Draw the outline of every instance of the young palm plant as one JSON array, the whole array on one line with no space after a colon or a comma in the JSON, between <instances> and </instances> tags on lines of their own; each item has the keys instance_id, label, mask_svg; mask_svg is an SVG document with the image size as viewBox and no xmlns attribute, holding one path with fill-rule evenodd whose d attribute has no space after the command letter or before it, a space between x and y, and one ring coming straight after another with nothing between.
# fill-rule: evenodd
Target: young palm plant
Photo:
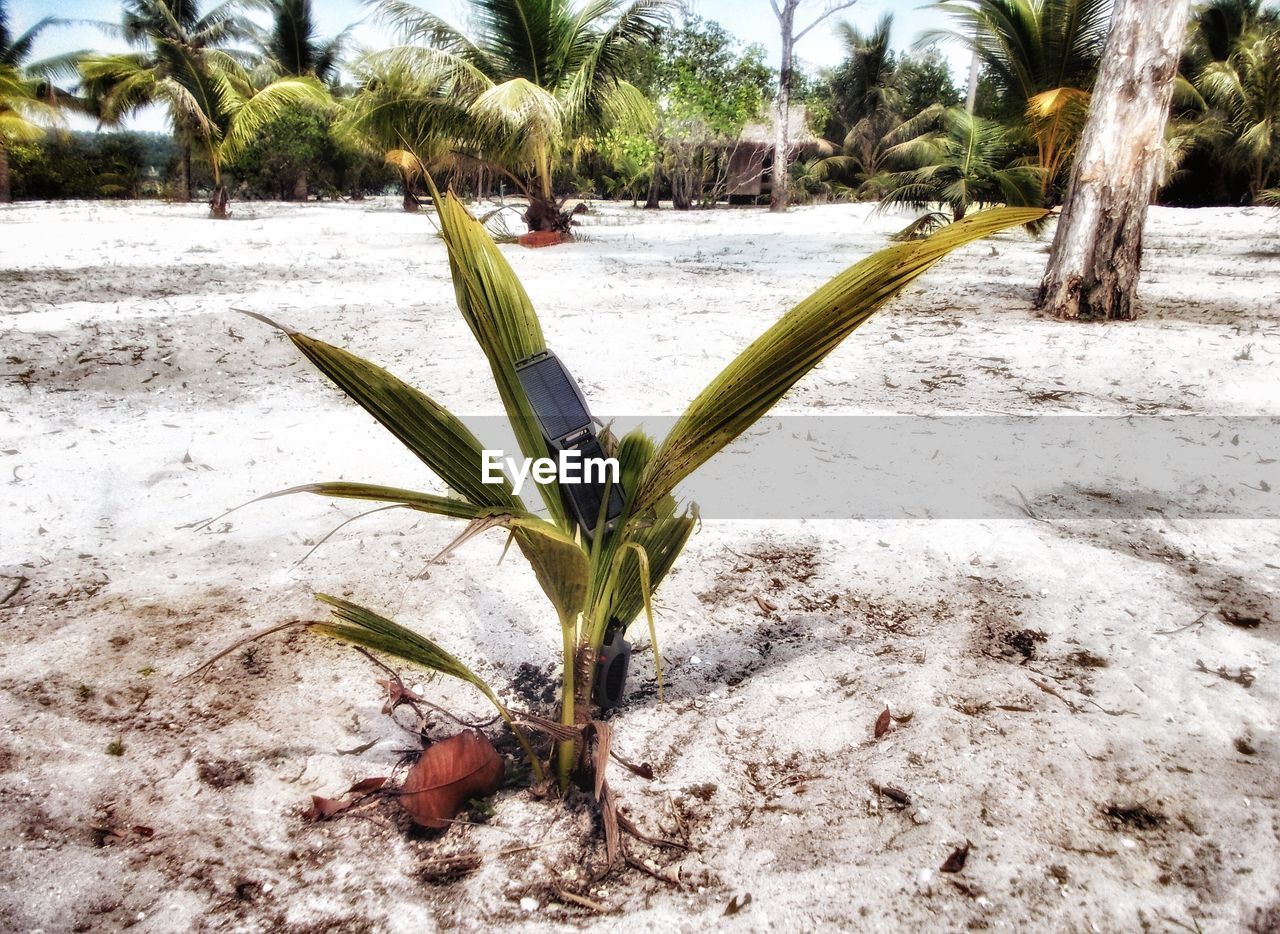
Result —
<instances>
[{"instance_id":1,"label":"young palm plant","mask_svg":"<svg viewBox=\"0 0 1280 934\"><path fill-rule=\"evenodd\" d=\"M652 611L652 595L672 567L697 522L696 506L681 510L673 493L680 482L760 419L791 387L884 304L956 247L1000 230L1043 217L1041 209L1003 208L975 214L925 239L894 245L848 268L797 305L734 359L693 401L660 445L638 429L616 440L603 434L604 453L618 458L624 505L611 528L602 521L590 536L575 527L555 480L538 485L545 514L537 514L507 484L483 483L482 442L439 403L378 366L309 335L282 327L296 347L330 380L400 440L450 488L449 496L365 483L325 482L296 487L270 496L299 492L377 502L461 520L467 524L444 554L477 535L500 528L526 558L556 614L562 637L561 725L549 731L558 739L554 771L563 790L574 774L590 776L593 766L582 757L583 737L593 727L592 704L595 664L606 636L646 615L660 690L662 678ZM546 457L547 447L517 373L516 362L546 349L542 328L530 300L499 249L452 193L442 199L432 188L459 309L483 351L525 458ZM336 619L310 629L469 682L481 690L515 729L539 779L544 769L520 728L529 719L505 709L494 690L436 642L350 602L322 595Z\"/></svg>"},{"instance_id":2,"label":"young palm plant","mask_svg":"<svg viewBox=\"0 0 1280 934\"><path fill-rule=\"evenodd\" d=\"M1042 167L1009 163L1014 150L1007 132L999 125L956 108L941 113L942 127L897 144L888 150L888 156L911 165L911 169L888 176L888 190L881 202L881 209L893 204L905 204L918 208L940 203L950 211L952 220L960 221L973 206L996 203L1018 206L1039 204ZM896 236L911 236L920 229L916 225L935 226L946 219L935 213L927 215Z\"/></svg>"},{"instance_id":3,"label":"young palm plant","mask_svg":"<svg viewBox=\"0 0 1280 934\"><path fill-rule=\"evenodd\" d=\"M1048 197L1064 175L1083 129L1090 94L1110 22L1111 0L937 0L935 7L951 17L956 27L928 31L918 40L923 44L940 39L951 39L968 47L978 57L1001 97L997 108L1013 122L1023 117L1036 148L1042 189Z\"/></svg>"}]
</instances>

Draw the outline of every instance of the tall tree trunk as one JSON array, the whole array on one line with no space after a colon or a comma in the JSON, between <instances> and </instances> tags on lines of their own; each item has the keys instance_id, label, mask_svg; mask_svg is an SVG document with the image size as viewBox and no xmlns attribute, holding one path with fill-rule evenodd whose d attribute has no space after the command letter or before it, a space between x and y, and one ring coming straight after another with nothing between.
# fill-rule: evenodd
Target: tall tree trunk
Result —
<instances>
[{"instance_id":1,"label":"tall tree trunk","mask_svg":"<svg viewBox=\"0 0 1280 934\"><path fill-rule=\"evenodd\" d=\"M644 209L659 210L662 175L662 166L661 149L655 155L652 173L646 203Z\"/></svg>"},{"instance_id":2,"label":"tall tree trunk","mask_svg":"<svg viewBox=\"0 0 1280 934\"><path fill-rule=\"evenodd\" d=\"M10 203L12 199L10 166L8 150L3 138L0 138L0 204Z\"/></svg>"},{"instance_id":3,"label":"tall tree trunk","mask_svg":"<svg viewBox=\"0 0 1280 934\"><path fill-rule=\"evenodd\" d=\"M213 197L209 203L210 207L210 217L214 219L228 219L230 215L229 206L229 193L227 187L219 182L215 181Z\"/></svg>"},{"instance_id":4,"label":"tall tree trunk","mask_svg":"<svg viewBox=\"0 0 1280 934\"><path fill-rule=\"evenodd\" d=\"M968 78L968 84L965 107L967 112L972 115L975 111L980 67L980 59L976 47L972 53Z\"/></svg>"},{"instance_id":5,"label":"tall tree trunk","mask_svg":"<svg viewBox=\"0 0 1280 934\"><path fill-rule=\"evenodd\" d=\"M786 3L780 14L782 51L777 110L775 117L774 154L771 178L770 210L774 212L785 212L789 203L789 179L788 166L790 146L789 131L790 101L790 88L793 74L794 18L797 3Z\"/></svg>"},{"instance_id":6,"label":"tall tree trunk","mask_svg":"<svg viewBox=\"0 0 1280 934\"><path fill-rule=\"evenodd\" d=\"M1132 319L1140 270L1143 232L1149 202L1162 175L1164 133L1190 8L1186 0L1117 0L1100 70L1037 305L1062 318Z\"/></svg>"},{"instance_id":7,"label":"tall tree trunk","mask_svg":"<svg viewBox=\"0 0 1280 934\"><path fill-rule=\"evenodd\" d=\"M307 169L303 168L300 172L294 184L290 200L306 202L309 197L309 182Z\"/></svg>"},{"instance_id":8,"label":"tall tree trunk","mask_svg":"<svg viewBox=\"0 0 1280 934\"><path fill-rule=\"evenodd\" d=\"M192 155L190 142L184 139L180 141L179 179L174 192L174 200L180 203L189 203L192 199L193 180L192 175Z\"/></svg>"},{"instance_id":9,"label":"tall tree trunk","mask_svg":"<svg viewBox=\"0 0 1280 934\"><path fill-rule=\"evenodd\" d=\"M405 212L413 213L419 211L419 205L417 199L413 194L411 185L408 177L406 173L401 173L402 193L402 207Z\"/></svg>"}]
</instances>

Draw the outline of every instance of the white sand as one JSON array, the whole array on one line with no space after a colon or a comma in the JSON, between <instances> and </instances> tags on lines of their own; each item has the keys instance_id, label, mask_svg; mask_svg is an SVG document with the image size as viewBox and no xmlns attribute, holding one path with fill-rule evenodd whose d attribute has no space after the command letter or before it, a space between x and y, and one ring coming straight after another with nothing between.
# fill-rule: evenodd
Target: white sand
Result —
<instances>
[{"instance_id":1,"label":"white sand","mask_svg":"<svg viewBox=\"0 0 1280 934\"><path fill-rule=\"evenodd\" d=\"M312 480L358 479L429 488L423 467L320 379L284 339L230 309L251 308L373 358L466 415L500 413L483 360L455 309L442 248L427 219L372 201L362 205L237 205L231 223L208 222L201 206L24 204L0 210L0 529L0 595L29 580L1 609L0 926L6 929L430 930L458 924L502 928L532 923L631 930L786 929L1274 930L1280 925L1279 520L1176 520L1077 497L1066 520L707 522L659 595L668 701L655 702L650 659L636 656L632 703L613 720L619 750L656 768L655 782L613 771L623 805L645 828L691 839L688 855L632 848L678 884L631 872L588 883L603 854L585 804L566 810L515 790L500 793L489 825L456 827L436 841L407 836L393 804L322 825L301 820L308 798L390 770L415 738L382 715L374 667L347 648L295 636L228 658L205 682L170 682L252 628L318 616L311 591L346 594L435 636L504 689L522 661L554 666L559 632L530 574L513 560L495 569L501 535L473 542L424 580L412 579L457 525L390 512L347 527L300 568L293 563L355 507L296 497L248 508L201 534L187 526L258 494ZM1280 415L1280 223L1262 210L1152 210L1140 322L1076 326L1039 318L1029 307L1048 246L1014 233L961 250L865 327L786 399L785 412ZM878 247L903 218L872 216L867 205L660 215L605 205L586 221L584 242L544 251L504 247L541 312L549 343L570 361L598 412L676 413L734 352L823 279ZM482 852L481 870L452 885L421 878L439 852ZM470 717L488 716L474 691L435 681L426 696ZM875 742L871 725L884 705L912 717ZM1005 639L1025 628L1046 634L1027 662ZM1254 674L1251 687L1195 670L1197 660ZM556 895L557 886L629 915L599 916ZM962 873L939 875L944 858L967 839L973 848ZM1146 808L1154 827L1107 817L1106 808ZM909 792L906 809L871 791L873 782ZM1221 610L1263 618L1253 630L1227 624ZM1277 465L1258 463L1257 477L1280 491ZM726 918L729 899L749 893L750 905Z\"/></svg>"}]
</instances>

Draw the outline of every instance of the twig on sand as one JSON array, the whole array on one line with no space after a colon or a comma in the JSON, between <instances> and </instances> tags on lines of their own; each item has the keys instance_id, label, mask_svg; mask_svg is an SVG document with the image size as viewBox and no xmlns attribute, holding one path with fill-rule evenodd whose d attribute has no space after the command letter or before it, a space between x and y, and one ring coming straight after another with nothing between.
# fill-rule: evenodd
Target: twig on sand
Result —
<instances>
[{"instance_id":1,"label":"twig on sand","mask_svg":"<svg viewBox=\"0 0 1280 934\"><path fill-rule=\"evenodd\" d=\"M18 581L9 592L2 598L0 598L0 607L13 597L28 583L29 579L23 575L12 579Z\"/></svg>"},{"instance_id":2,"label":"twig on sand","mask_svg":"<svg viewBox=\"0 0 1280 934\"><path fill-rule=\"evenodd\" d=\"M1033 509L1025 494L1015 485L1013 488L1018 494L1021 501L1021 509L1028 517L1035 521L1044 522L1048 522L1044 518L1037 514Z\"/></svg>"},{"instance_id":3,"label":"twig on sand","mask_svg":"<svg viewBox=\"0 0 1280 934\"><path fill-rule=\"evenodd\" d=\"M1193 621L1183 626L1170 630L1154 631L1153 634L1164 636L1175 635L1190 629L1203 627L1205 617L1208 616L1210 611L1206 610Z\"/></svg>"},{"instance_id":4,"label":"twig on sand","mask_svg":"<svg viewBox=\"0 0 1280 934\"><path fill-rule=\"evenodd\" d=\"M295 620L268 628L252 634L236 642L219 652L192 671L174 680L175 684L204 673L220 660L238 649L278 632L293 629L306 629L311 623Z\"/></svg>"},{"instance_id":5,"label":"twig on sand","mask_svg":"<svg viewBox=\"0 0 1280 934\"><path fill-rule=\"evenodd\" d=\"M1047 683L1036 678L1028 676L1030 681L1042 691L1060 700L1073 713L1079 713L1081 708Z\"/></svg>"},{"instance_id":6,"label":"twig on sand","mask_svg":"<svg viewBox=\"0 0 1280 934\"><path fill-rule=\"evenodd\" d=\"M427 707L466 728L479 729L492 725L502 718L500 714L483 721L473 722L462 719L446 709L423 698L406 688L399 674L362 647L356 646L355 650L366 658L394 680L397 689L396 698L392 705L403 703L410 707L421 720L426 720L419 705Z\"/></svg>"},{"instance_id":7,"label":"twig on sand","mask_svg":"<svg viewBox=\"0 0 1280 934\"><path fill-rule=\"evenodd\" d=\"M607 914L616 913L616 909L611 909L593 900L569 891L557 886L553 890L557 897L601 914Z\"/></svg>"},{"instance_id":8,"label":"twig on sand","mask_svg":"<svg viewBox=\"0 0 1280 934\"><path fill-rule=\"evenodd\" d=\"M1042 681L1028 675L1030 681L1041 690L1055 697L1061 701L1074 713L1080 713L1082 709L1079 705L1070 700L1046 682ZM1115 717L1127 715L1133 715L1133 711L1117 710L1106 708L1089 698L1085 698L1085 701L1107 715Z\"/></svg>"}]
</instances>

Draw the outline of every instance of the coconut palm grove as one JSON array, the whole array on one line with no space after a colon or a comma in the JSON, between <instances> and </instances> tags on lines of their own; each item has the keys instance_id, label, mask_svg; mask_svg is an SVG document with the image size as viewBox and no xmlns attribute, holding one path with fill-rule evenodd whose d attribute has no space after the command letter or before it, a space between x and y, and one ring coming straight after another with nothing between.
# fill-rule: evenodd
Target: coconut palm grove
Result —
<instances>
[{"instance_id":1,"label":"coconut palm grove","mask_svg":"<svg viewBox=\"0 0 1280 934\"><path fill-rule=\"evenodd\" d=\"M1280 5L1271 0L295 0L0 0L0 837L0 928L17 931L1240 931L1280 931Z\"/></svg>"}]
</instances>

